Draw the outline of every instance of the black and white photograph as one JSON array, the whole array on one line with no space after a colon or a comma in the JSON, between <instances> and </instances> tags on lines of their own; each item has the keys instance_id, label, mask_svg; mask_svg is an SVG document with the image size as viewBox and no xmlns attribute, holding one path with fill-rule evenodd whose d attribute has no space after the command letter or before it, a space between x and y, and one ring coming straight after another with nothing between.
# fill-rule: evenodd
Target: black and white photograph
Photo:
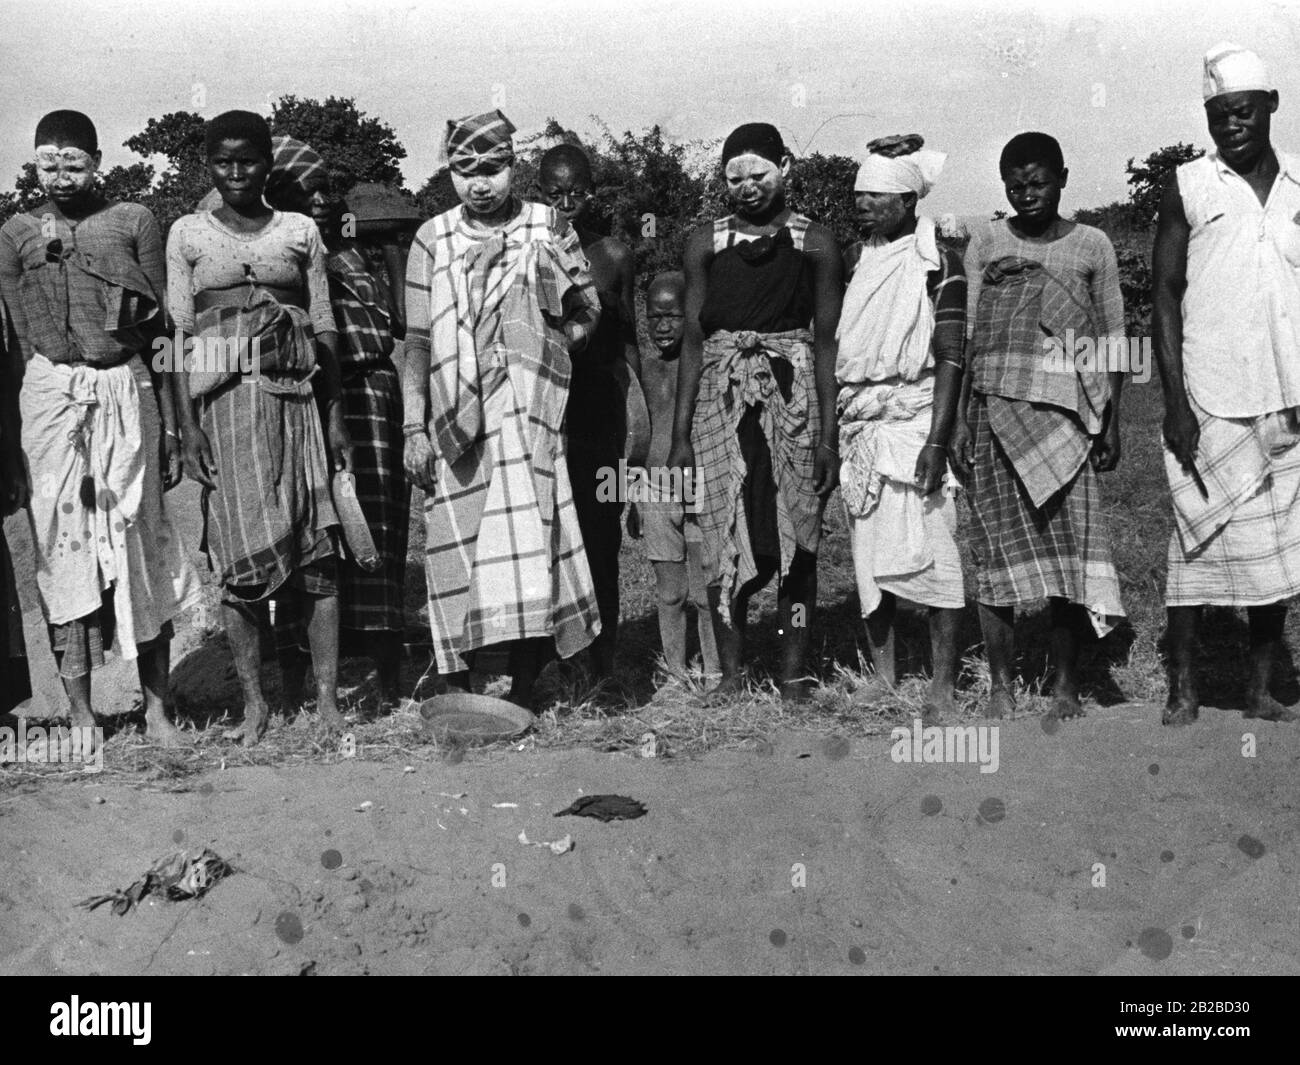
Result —
<instances>
[{"instance_id":1,"label":"black and white photograph","mask_svg":"<svg viewBox=\"0 0 1300 1065\"><path fill-rule=\"evenodd\" d=\"M535 0L183 0L0 0L0 975L26 978L28 1035L181 1048L188 985L139 979L187 976L1092 976L1080 1047L1150 1040L1249 1042L1283 1017L1261 977L1299 974L1300 624L1287 608L1300 589L1300 0L915 0Z\"/></svg>"}]
</instances>

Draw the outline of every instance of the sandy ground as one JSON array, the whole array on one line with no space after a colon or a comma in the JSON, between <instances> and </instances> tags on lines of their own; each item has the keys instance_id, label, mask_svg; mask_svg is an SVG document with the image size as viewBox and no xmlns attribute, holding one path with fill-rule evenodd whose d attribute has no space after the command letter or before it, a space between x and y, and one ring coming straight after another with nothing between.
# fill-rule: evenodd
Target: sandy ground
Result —
<instances>
[{"instance_id":1,"label":"sandy ground","mask_svg":"<svg viewBox=\"0 0 1300 1065\"><path fill-rule=\"evenodd\" d=\"M1288 726L1255 725L1257 756L1243 758L1239 715L1212 712L1198 729L1161 730L1152 708L1128 705L1098 711L1049 735L1031 718L1001 726L999 771L982 775L974 765L895 765L884 739L852 742L788 733L766 748L677 761L583 751L481 753L457 765L351 762L295 769L232 769L193 779L184 795L140 790L91 778L0 797L0 973L319 973L1282 973L1300 970L1294 885L1298 861L1295 777L1300 764L1300 732ZM148 904L125 917L74 907L86 895L128 885L162 855L207 844L240 870L197 902ZM634 795L650 808L639 820L608 823L552 816L582 793ZM531 841L573 837L574 850L560 855L518 842L521 830Z\"/></svg>"},{"instance_id":2,"label":"sandy ground","mask_svg":"<svg viewBox=\"0 0 1300 1065\"><path fill-rule=\"evenodd\" d=\"M461 764L348 761L295 768L232 768L187 779L181 793L131 787L120 778L81 775L0 790L0 973L1033 973L1276 973L1300 971L1300 933L1295 896L1300 728L1243 721L1238 712L1205 710L1199 727L1162 730L1155 706L1120 703L1049 733L1031 716L1001 725L998 772L984 775L973 764L896 765L887 738L845 740L791 731L751 750L712 753L697 759L648 759L585 749L471 752ZM81 898L129 885L166 854L209 846L239 869L198 902L148 903L125 917L75 907ZM214 685L234 690L229 660L204 646L191 618L172 655L192 700ZM552 816L583 793L629 794L649 806L640 820L610 823ZM94 677L100 710L124 712L137 700L134 668L116 659ZM26 582L28 638L37 689L57 691L32 587ZM197 499L187 486L171 497L187 542L197 543ZM31 572L25 527L11 518L6 527L20 579ZM572 834L574 849L561 855L519 842L520 833L537 842ZM1255 757L1242 756L1245 732L1256 738Z\"/></svg>"}]
</instances>

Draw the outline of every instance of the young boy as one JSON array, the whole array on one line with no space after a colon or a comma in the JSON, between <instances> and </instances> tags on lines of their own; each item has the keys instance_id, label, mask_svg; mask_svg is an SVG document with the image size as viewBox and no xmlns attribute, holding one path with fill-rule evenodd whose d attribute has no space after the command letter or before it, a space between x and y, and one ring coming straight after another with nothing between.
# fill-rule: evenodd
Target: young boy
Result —
<instances>
[{"instance_id":1,"label":"young boy","mask_svg":"<svg viewBox=\"0 0 1300 1065\"><path fill-rule=\"evenodd\" d=\"M619 361L625 361L634 375L640 358L636 349L632 287L636 267L631 250L619 240L597 233L588 222L594 184L590 163L583 150L566 143L544 152L539 164L538 185L545 200L577 231L601 305L601 319L585 355L575 359L566 416L567 462L579 522L600 610L601 632L589 648L593 675L599 680L612 675L619 613L618 558L621 540L622 499L603 501L596 498L602 470L617 469L623 450L625 404L616 375Z\"/></svg>"},{"instance_id":2,"label":"young boy","mask_svg":"<svg viewBox=\"0 0 1300 1065\"><path fill-rule=\"evenodd\" d=\"M35 137L37 175L48 200L10 219L0 231L0 285L24 361L20 437L31 489L29 509L37 564L37 584L58 670L69 699L73 726L94 727L90 675L115 637L122 657L137 660L149 738L165 745L179 742L181 736L164 712L174 618L200 601L200 584L167 514L162 493L181 479L180 451L171 392L151 370L151 342L163 333L164 259L157 224L147 208L105 200L94 182L101 160L94 123L78 111L54 111L38 122Z\"/></svg>"},{"instance_id":3,"label":"young boy","mask_svg":"<svg viewBox=\"0 0 1300 1065\"><path fill-rule=\"evenodd\" d=\"M1109 350L1104 338L1124 336L1124 316L1115 251L1101 230L1062 219L1057 208L1069 174L1058 142L1042 132L1013 136L1001 153L1000 172L1014 217L994 221L974 231L964 260L969 288L967 321L971 339L959 418L951 447L968 482L980 615L991 675L990 716L1001 717L1013 711L1014 607L1047 597L1050 601L1052 662L1056 674L1053 713L1062 718L1081 716L1077 670L1080 640L1087 635L1088 623L1101 637L1124 615L1096 473L1114 470L1120 458L1119 404L1122 375L1076 361L1069 339L1093 338L1097 351ZM1051 341L1064 343L1068 364L1049 358Z\"/></svg>"},{"instance_id":4,"label":"young boy","mask_svg":"<svg viewBox=\"0 0 1300 1065\"><path fill-rule=\"evenodd\" d=\"M676 403L678 364L685 324L685 277L680 271L657 274L646 293L646 325L657 356L642 361L640 381L651 419L651 443L646 462L648 497L630 505L627 522L628 532L633 539L643 538L655 572L659 623L665 663L672 681L686 675L687 599L695 606L704 673L713 676L719 672L718 655L702 554L702 536L694 514L693 497L683 498L684 492L674 492L666 479Z\"/></svg>"}]
</instances>

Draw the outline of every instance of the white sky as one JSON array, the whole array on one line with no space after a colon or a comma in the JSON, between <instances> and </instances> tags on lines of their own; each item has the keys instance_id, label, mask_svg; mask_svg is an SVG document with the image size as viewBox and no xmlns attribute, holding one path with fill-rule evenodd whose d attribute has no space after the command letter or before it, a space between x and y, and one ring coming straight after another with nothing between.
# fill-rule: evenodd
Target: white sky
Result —
<instances>
[{"instance_id":1,"label":"white sky","mask_svg":"<svg viewBox=\"0 0 1300 1065\"><path fill-rule=\"evenodd\" d=\"M675 139L720 138L741 121L771 120L795 149L855 154L871 136L920 131L931 147L949 152L948 167L925 206L928 213L983 213L1004 205L995 163L1002 143L1020 129L1039 128L1060 138L1072 173L1064 209L1092 206L1125 197L1125 161L1179 140L1208 144L1200 98L1201 55L1222 38L1257 49L1268 64L1284 102L1274 125L1277 143L1300 148L1300 70L1285 60L1300 47L1300 0L1226 0L1175 4L1109 0L1025 4L1008 0L801 0L777 5L766 0L534 0L530 3L361 0L207 0L104 0L0 0L0 187L7 188L29 154L35 122L47 111L65 106L88 112L97 123L107 166L136 160L120 143L152 118L176 110L262 109L285 92L307 97L353 96L361 109L390 123L409 153L402 167L409 187L418 188L433 170L436 139L446 119L497 105L527 134L551 117L586 132L597 114L617 132L660 123ZM193 105L196 85L206 92L205 107Z\"/></svg>"}]
</instances>

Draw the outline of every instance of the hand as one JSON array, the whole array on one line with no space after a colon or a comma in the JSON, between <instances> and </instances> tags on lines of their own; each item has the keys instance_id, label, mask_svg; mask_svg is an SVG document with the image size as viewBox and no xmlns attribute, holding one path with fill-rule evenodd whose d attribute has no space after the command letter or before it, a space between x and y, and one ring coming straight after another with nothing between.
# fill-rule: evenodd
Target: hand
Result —
<instances>
[{"instance_id":1,"label":"hand","mask_svg":"<svg viewBox=\"0 0 1300 1065\"><path fill-rule=\"evenodd\" d=\"M636 503L629 503L626 521L626 527L629 537L634 540L640 540L643 534L642 529L642 523Z\"/></svg>"},{"instance_id":2,"label":"hand","mask_svg":"<svg viewBox=\"0 0 1300 1065\"><path fill-rule=\"evenodd\" d=\"M839 470L840 456L827 445L818 445L814 460L814 486L816 494L826 499L839 483Z\"/></svg>"},{"instance_id":3,"label":"hand","mask_svg":"<svg viewBox=\"0 0 1300 1065\"><path fill-rule=\"evenodd\" d=\"M683 440L674 439L667 463L670 469L690 470L694 468L695 460L693 449L689 439Z\"/></svg>"},{"instance_id":4,"label":"hand","mask_svg":"<svg viewBox=\"0 0 1300 1065\"><path fill-rule=\"evenodd\" d=\"M196 423L182 433L182 463L186 474L205 488L212 489L216 487L213 479L218 473L212 455L210 445L205 433Z\"/></svg>"},{"instance_id":5,"label":"hand","mask_svg":"<svg viewBox=\"0 0 1300 1065\"><path fill-rule=\"evenodd\" d=\"M425 492L431 494L434 489L436 481L435 472L435 456L427 432L411 432L404 439L404 466L408 479Z\"/></svg>"},{"instance_id":6,"label":"hand","mask_svg":"<svg viewBox=\"0 0 1300 1065\"><path fill-rule=\"evenodd\" d=\"M973 471L973 435L965 418L959 415L955 420L948 446L948 457L956 473L963 482L969 479Z\"/></svg>"},{"instance_id":7,"label":"hand","mask_svg":"<svg viewBox=\"0 0 1300 1065\"><path fill-rule=\"evenodd\" d=\"M586 329L576 322L566 321L563 326L567 342L568 354L573 355L581 353L587 345L589 337Z\"/></svg>"},{"instance_id":8,"label":"hand","mask_svg":"<svg viewBox=\"0 0 1300 1065\"><path fill-rule=\"evenodd\" d=\"M932 493L940 487L947 469L947 451L944 447L927 445L921 449L915 467L914 478L917 486L926 496Z\"/></svg>"},{"instance_id":9,"label":"hand","mask_svg":"<svg viewBox=\"0 0 1300 1065\"><path fill-rule=\"evenodd\" d=\"M179 440L175 435L164 430L161 440L161 455L162 477L164 491L170 490L180 483L183 474L182 465L182 448Z\"/></svg>"},{"instance_id":10,"label":"hand","mask_svg":"<svg viewBox=\"0 0 1300 1065\"><path fill-rule=\"evenodd\" d=\"M328 447L333 460L334 470L353 471L352 443L344 422L340 405L336 403L330 407L328 430Z\"/></svg>"},{"instance_id":11,"label":"hand","mask_svg":"<svg viewBox=\"0 0 1300 1065\"><path fill-rule=\"evenodd\" d=\"M30 497L30 488L25 469L19 456L8 456L4 462L3 469L0 473L0 483L3 487L0 491L0 510L5 517L26 507Z\"/></svg>"},{"instance_id":12,"label":"hand","mask_svg":"<svg viewBox=\"0 0 1300 1065\"><path fill-rule=\"evenodd\" d=\"M1111 414L1107 417L1107 423L1093 444L1091 460L1094 469L1099 472L1110 472L1116 468L1120 460L1121 452L1118 418Z\"/></svg>"},{"instance_id":13,"label":"hand","mask_svg":"<svg viewBox=\"0 0 1300 1065\"><path fill-rule=\"evenodd\" d=\"M1190 470L1194 465L1199 443L1199 425L1195 415L1185 397L1181 403L1171 404L1167 409L1163 424L1163 435L1165 444L1177 459L1184 470Z\"/></svg>"}]
</instances>

